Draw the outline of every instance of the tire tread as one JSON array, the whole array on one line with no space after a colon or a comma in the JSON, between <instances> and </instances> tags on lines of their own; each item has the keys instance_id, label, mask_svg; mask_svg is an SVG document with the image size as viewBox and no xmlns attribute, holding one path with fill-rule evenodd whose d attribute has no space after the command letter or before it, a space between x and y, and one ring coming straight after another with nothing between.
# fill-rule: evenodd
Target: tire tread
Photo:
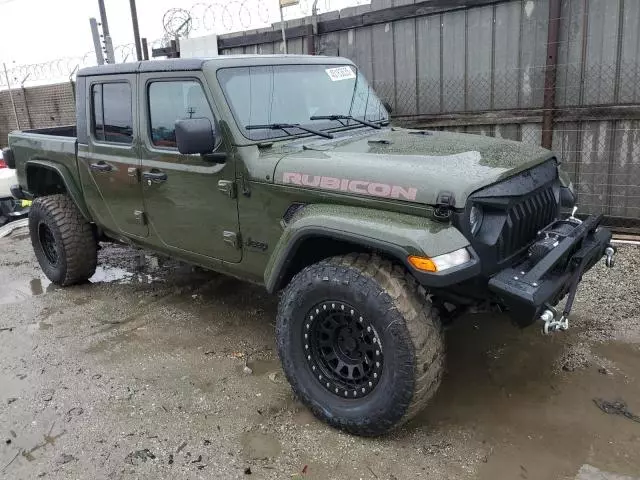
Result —
<instances>
[{"instance_id":1,"label":"tire tread","mask_svg":"<svg viewBox=\"0 0 640 480\"><path fill-rule=\"evenodd\" d=\"M338 278L365 292L368 279L373 279L380 287L379 299L388 302L388 309L397 309L404 320L408 333L408 339L413 348L413 382L398 387L411 389L411 394L406 403L399 402L392 407L396 410L394 417L402 416L398 421L381 414L373 421L358 423L345 418L328 417L312 407L315 414L333 426L356 434L369 436L378 435L405 423L415 416L428 402L438 389L444 368L444 342L438 312L428 299L425 290L405 268L375 254L361 253L353 253L326 259L307 267L296 275L285 289L280 301L279 312L284 311L291 302L296 302L298 298L297 292L312 286L311 278L333 279ZM296 391L296 379L289 375L286 363L288 358L283 358L285 331L288 326L282 323L279 313L277 325L278 348L288 380Z\"/></svg>"},{"instance_id":2,"label":"tire tread","mask_svg":"<svg viewBox=\"0 0 640 480\"><path fill-rule=\"evenodd\" d=\"M60 285L67 286L83 282L90 278L95 272L97 264L97 243L91 225L82 215L68 195L59 194L35 198L30 211L30 219L42 219L46 222L50 222L50 226L58 230L60 235L63 261L63 274L60 279L51 280ZM38 257L37 233L32 233L32 242ZM42 266L43 259L38 258Z\"/></svg>"}]
</instances>

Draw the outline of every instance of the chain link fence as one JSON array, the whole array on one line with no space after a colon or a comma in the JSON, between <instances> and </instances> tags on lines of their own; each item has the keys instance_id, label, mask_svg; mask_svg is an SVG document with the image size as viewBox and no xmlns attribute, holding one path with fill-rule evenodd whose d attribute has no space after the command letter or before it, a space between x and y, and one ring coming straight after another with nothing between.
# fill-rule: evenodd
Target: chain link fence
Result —
<instances>
[{"instance_id":1,"label":"chain link fence","mask_svg":"<svg viewBox=\"0 0 640 480\"><path fill-rule=\"evenodd\" d=\"M365 69L379 95L391 105L396 122L408 126L488 135L552 148L573 180L581 213L605 214L607 223L620 232L640 233L640 7L639 0L619 0L604 2L589 0L561 0L558 17L550 13L554 0L536 2L536 10L527 12L527 2L512 1L486 7L392 23L385 33L393 45L391 58L373 56L373 63ZM357 45L347 47L348 54L362 65L361 53ZM374 37L383 31L372 31L372 50L383 43ZM555 23L557 27L555 37L550 30Z\"/></svg>"}]
</instances>

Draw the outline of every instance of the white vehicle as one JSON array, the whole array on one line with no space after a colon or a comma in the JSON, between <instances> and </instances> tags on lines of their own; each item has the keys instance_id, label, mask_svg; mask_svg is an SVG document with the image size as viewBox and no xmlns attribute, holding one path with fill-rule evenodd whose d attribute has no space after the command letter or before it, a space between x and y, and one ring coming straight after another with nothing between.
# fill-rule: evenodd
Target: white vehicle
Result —
<instances>
[{"instance_id":1,"label":"white vehicle","mask_svg":"<svg viewBox=\"0 0 640 480\"><path fill-rule=\"evenodd\" d=\"M11 186L17 184L16 171L7 167L7 165L3 158L1 150L0 153L0 227L11 220L25 216L31 203L27 201L16 200L12 195L10 190Z\"/></svg>"},{"instance_id":2,"label":"white vehicle","mask_svg":"<svg viewBox=\"0 0 640 480\"><path fill-rule=\"evenodd\" d=\"M11 185L17 184L17 182L15 170L9 169L4 161L1 150L0 153L0 200L3 200L7 198L12 198L10 191Z\"/></svg>"}]
</instances>

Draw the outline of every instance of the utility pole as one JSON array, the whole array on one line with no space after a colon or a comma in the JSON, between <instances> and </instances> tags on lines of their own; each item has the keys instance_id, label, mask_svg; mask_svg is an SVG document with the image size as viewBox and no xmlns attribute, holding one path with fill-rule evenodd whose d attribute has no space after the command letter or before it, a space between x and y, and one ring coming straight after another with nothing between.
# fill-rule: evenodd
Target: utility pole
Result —
<instances>
[{"instance_id":1,"label":"utility pole","mask_svg":"<svg viewBox=\"0 0 640 480\"><path fill-rule=\"evenodd\" d=\"M142 50L143 56L143 60L149 60L148 44L147 40L148 39L143 37L142 39L141 37Z\"/></svg>"},{"instance_id":2,"label":"utility pole","mask_svg":"<svg viewBox=\"0 0 640 480\"><path fill-rule=\"evenodd\" d=\"M130 6L135 44L137 60L140 61L143 59L142 52L141 41L139 31L137 11L136 4L135 0L130 0Z\"/></svg>"},{"instance_id":3,"label":"utility pole","mask_svg":"<svg viewBox=\"0 0 640 480\"><path fill-rule=\"evenodd\" d=\"M279 0L280 18L281 22L281 26L282 38L284 49L284 53L287 54L287 50L286 35L284 20L283 15L283 8L286 7L299 4L300 0ZM314 8L316 3L314 2Z\"/></svg>"},{"instance_id":4,"label":"utility pole","mask_svg":"<svg viewBox=\"0 0 640 480\"><path fill-rule=\"evenodd\" d=\"M115 62L115 57L112 40L110 36L104 0L98 0L100 14L103 34L104 38L105 50L107 58L107 63L114 64Z\"/></svg>"},{"instance_id":5,"label":"utility pole","mask_svg":"<svg viewBox=\"0 0 640 480\"><path fill-rule=\"evenodd\" d=\"M280 9L281 30L282 34L282 38L284 50L284 54L287 54L287 46L285 28L284 20L283 15L283 7L282 2L280 2L279 11Z\"/></svg>"},{"instance_id":6,"label":"utility pole","mask_svg":"<svg viewBox=\"0 0 640 480\"><path fill-rule=\"evenodd\" d=\"M89 19L90 21L90 26L93 39L95 53L96 55L96 60L98 65L103 65L105 61L102 49L102 45L100 40L100 36L98 28L97 20L93 17Z\"/></svg>"}]
</instances>

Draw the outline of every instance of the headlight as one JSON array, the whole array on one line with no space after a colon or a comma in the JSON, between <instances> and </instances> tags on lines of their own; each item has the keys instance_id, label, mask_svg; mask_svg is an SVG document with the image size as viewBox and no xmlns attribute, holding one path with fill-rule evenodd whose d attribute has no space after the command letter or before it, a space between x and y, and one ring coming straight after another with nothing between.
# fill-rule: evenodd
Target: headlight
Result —
<instances>
[{"instance_id":1,"label":"headlight","mask_svg":"<svg viewBox=\"0 0 640 480\"><path fill-rule=\"evenodd\" d=\"M409 263L414 267L419 270L431 272L438 272L470 262L471 258L469 251L465 248L463 248L443 255L435 257L426 257L412 256L408 257Z\"/></svg>"},{"instance_id":2,"label":"headlight","mask_svg":"<svg viewBox=\"0 0 640 480\"><path fill-rule=\"evenodd\" d=\"M482 207L479 205L473 205L470 214L470 218L471 234L474 235L478 232L482 224L483 219L484 215Z\"/></svg>"}]
</instances>

